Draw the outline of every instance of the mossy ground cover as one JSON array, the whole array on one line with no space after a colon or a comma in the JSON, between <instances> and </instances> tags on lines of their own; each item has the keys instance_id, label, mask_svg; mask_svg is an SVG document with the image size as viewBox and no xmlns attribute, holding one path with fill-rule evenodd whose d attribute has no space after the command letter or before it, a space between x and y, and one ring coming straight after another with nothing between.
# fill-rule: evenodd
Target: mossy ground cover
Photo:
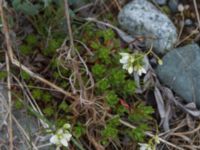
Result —
<instances>
[{"instance_id":1,"label":"mossy ground cover","mask_svg":"<svg viewBox=\"0 0 200 150\"><path fill-rule=\"evenodd\" d=\"M152 106L148 105L146 95L154 88L151 84L147 87L148 91L138 94L137 90L138 84L132 75L122 68L120 52L134 53L132 49L120 39L119 35L111 28L87 21L81 17L76 11L73 0L68 3L70 7L69 11L71 24L70 25L73 35L73 39L70 39L69 27L65 13L64 1L26 1L15 0L7 4L6 11L10 29L14 33L12 46L16 57L23 65L27 66L30 70L73 95L75 99L66 96L45 84L34 79L32 75L20 68L12 67L11 73L30 91L29 95L37 104L43 113L43 117L39 116L32 107L27 105L26 100L26 91L13 81L12 92L12 98L16 109L28 109L31 115L41 118L48 123L50 128L57 129L68 123L71 125L71 132L73 139L70 143L68 149L74 149L136 149L141 142L150 143L153 148L156 143L155 138L158 132L157 121L155 115L155 111ZM100 8L96 8L96 14L100 20L110 21L111 24L117 25L116 16L117 6L113 2L110 6L109 2L106 12L102 11L105 7L99 4ZM6 70L0 71L0 79L5 82L7 75ZM145 135L146 130L154 133L155 137L151 138ZM137 54L139 58L149 52L144 50ZM0 62L6 61L4 57L0 55ZM127 126L121 122L124 121L133 126ZM143 86L142 81L139 85ZM134 48L137 49L137 44Z\"/></svg>"}]
</instances>

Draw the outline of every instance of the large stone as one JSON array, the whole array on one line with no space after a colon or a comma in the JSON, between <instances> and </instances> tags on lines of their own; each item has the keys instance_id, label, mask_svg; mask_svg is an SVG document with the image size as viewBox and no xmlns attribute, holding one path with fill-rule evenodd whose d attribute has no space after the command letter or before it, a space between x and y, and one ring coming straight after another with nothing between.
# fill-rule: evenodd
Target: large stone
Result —
<instances>
[{"instance_id":1,"label":"large stone","mask_svg":"<svg viewBox=\"0 0 200 150\"><path fill-rule=\"evenodd\" d=\"M13 120L12 128L13 132L14 139L13 143L16 149L20 150L24 150L35 149L33 148L32 148L30 143L25 140L24 134L20 127L24 130L34 144L35 140L36 142L36 138L40 136L40 137L45 136L40 133L39 135L39 132L42 128L39 123L37 118L33 116L28 113L26 108L16 109L14 106L12 109L12 113L13 115L16 119L19 124L19 125ZM7 123L6 125L8 110L8 100L6 87L0 85L0 149L3 149L1 145L4 145L5 149L9 149L9 145L8 140L9 142ZM44 141L42 141L38 140L36 144L35 143L36 147L40 144L44 144L49 143L49 140L47 139ZM40 149L43 150L48 150L55 149L55 147L51 145L48 145Z\"/></svg>"},{"instance_id":2,"label":"large stone","mask_svg":"<svg viewBox=\"0 0 200 150\"><path fill-rule=\"evenodd\" d=\"M154 48L155 52L163 54L165 53L172 48L177 39L177 34L176 29L174 25L166 15L161 12L151 3L145 0L136 0L132 1L126 5L124 7L120 12L118 16L118 18L119 24L131 34L134 36L142 36L146 37L146 38L145 42L147 47L151 47L152 43Z\"/></svg>"},{"instance_id":3,"label":"large stone","mask_svg":"<svg viewBox=\"0 0 200 150\"><path fill-rule=\"evenodd\" d=\"M170 52L163 57L163 65L157 67L156 72L160 80L166 85L172 89L176 93L188 102L195 102L198 107L200 107L200 49L198 45L196 44L191 44L186 46L175 49Z\"/></svg>"}]
</instances>

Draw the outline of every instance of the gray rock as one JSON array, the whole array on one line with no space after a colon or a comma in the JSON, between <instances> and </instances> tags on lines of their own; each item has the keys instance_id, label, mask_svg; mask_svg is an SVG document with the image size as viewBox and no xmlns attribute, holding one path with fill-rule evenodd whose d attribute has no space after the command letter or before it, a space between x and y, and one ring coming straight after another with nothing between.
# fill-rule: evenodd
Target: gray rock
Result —
<instances>
[{"instance_id":1,"label":"gray rock","mask_svg":"<svg viewBox=\"0 0 200 150\"><path fill-rule=\"evenodd\" d=\"M156 3L160 5L165 5L167 1L168 0L155 0Z\"/></svg>"},{"instance_id":2,"label":"gray rock","mask_svg":"<svg viewBox=\"0 0 200 150\"><path fill-rule=\"evenodd\" d=\"M179 0L169 0L168 5L171 11L175 13L178 12L178 8Z\"/></svg>"},{"instance_id":3,"label":"gray rock","mask_svg":"<svg viewBox=\"0 0 200 150\"><path fill-rule=\"evenodd\" d=\"M195 102L198 107L200 107L200 55L200 47L196 44L191 44L184 47L178 48L173 50L166 54L163 58L163 65L157 67L156 72L160 80L166 85L172 89L176 93L188 102Z\"/></svg>"},{"instance_id":4,"label":"gray rock","mask_svg":"<svg viewBox=\"0 0 200 150\"><path fill-rule=\"evenodd\" d=\"M168 17L157 9L154 5L149 2L145 0L134 0L127 4L120 12L118 16L119 24L131 34L135 36L142 36L146 37L145 41L146 47L151 47L152 43L155 51L155 52L163 54L165 53L172 48L175 42L176 42L177 36L176 28L175 27Z\"/></svg>"},{"instance_id":5,"label":"gray rock","mask_svg":"<svg viewBox=\"0 0 200 150\"><path fill-rule=\"evenodd\" d=\"M19 109L15 109L15 107L12 108L12 113L20 125L23 129L28 135L32 142L34 142L38 136L44 136L40 134L39 133L39 132L42 128L39 123L37 118L33 116L28 113L26 108ZM1 150L3 145L5 148L5 150L9 149L9 145L8 140L9 142L8 131L7 125L6 125L8 110L7 106L8 104L7 99L8 101L7 95L7 91L5 87L0 85L0 144L1 142L0 147ZM25 150L32 149L32 148L29 142L26 141L23 133L19 128L19 127L14 120L13 122L13 126L12 127L14 139L13 143L14 143L15 148L21 150ZM43 148L43 150L48 150L55 149L55 147L50 145ZM47 141L42 142L38 141L38 144L44 144L48 142L49 144L49 140L47 138Z\"/></svg>"}]
</instances>

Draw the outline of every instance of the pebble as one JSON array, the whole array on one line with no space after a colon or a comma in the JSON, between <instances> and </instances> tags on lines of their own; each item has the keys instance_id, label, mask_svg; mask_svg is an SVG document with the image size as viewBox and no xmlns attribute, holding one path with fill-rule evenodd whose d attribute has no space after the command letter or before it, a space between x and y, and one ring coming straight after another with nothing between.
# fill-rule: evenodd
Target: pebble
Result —
<instances>
[{"instance_id":1,"label":"pebble","mask_svg":"<svg viewBox=\"0 0 200 150\"><path fill-rule=\"evenodd\" d=\"M174 13L178 12L178 8L179 0L169 0L168 5L171 11Z\"/></svg>"},{"instance_id":2,"label":"pebble","mask_svg":"<svg viewBox=\"0 0 200 150\"><path fill-rule=\"evenodd\" d=\"M153 46L155 52L160 54L164 54L172 48L175 43L177 39L177 34L176 29L174 25L171 21L165 14L161 12L151 3L146 0L135 0L133 1L132 1L126 5L124 7L120 12L118 16L118 20L120 25L124 29L130 34L133 36L141 36L145 37L145 44L148 49L152 46Z\"/></svg>"},{"instance_id":3,"label":"pebble","mask_svg":"<svg viewBox=\"0 0 200 150\"><path fill-rule=\"evenodd\" d=\"M191 19L187 19L184 21L184 25L189 27L193 25L193 21Z\"/></svg>"}]
</instances>

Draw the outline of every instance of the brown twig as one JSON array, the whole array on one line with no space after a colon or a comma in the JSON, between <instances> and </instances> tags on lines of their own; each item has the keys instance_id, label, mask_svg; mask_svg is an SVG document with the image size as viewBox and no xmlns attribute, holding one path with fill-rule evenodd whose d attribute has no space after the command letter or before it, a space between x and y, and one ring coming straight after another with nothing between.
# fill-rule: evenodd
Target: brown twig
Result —
<instances>
[{"instance_id":1,"label":"brown twig","mask_svg":"<svg viewBox=\"0 0 200 150\"><path fill-rule=\"evenodd\" d=\"M6 61L7 77L7 86L8 92L7 90L8 94L8 103L9 115L8 117L9 123L8 127L9 125L8 129L9 133L9 149L12 150L14 149L13 142L13 135L12 124L13 126L12 119L12 104L11 89L11 84L10 69L10 63L7 52L5 53Z\"/></svg>"},{"instance_id":2,"label":"brown twig","mask_svg":"<svg viewBox=\"0 0 200 150\"><path fill-rule=\"evenodd\" d=\"M68 0L64 0L65 10L65 14L67 22L67 26L69 35L70 43L70 50L69 50L67 55L67 59L71 60L74 73L75 77L77 78L80 90L79 89L80 96L79 101L80 99L80 103L84 103L83 101L88 98L87 97L87 96L84 84L82 78L80 71L80 69L78 63L75 59L75 58L72 58L72 56L74 57L75 55L78 51L75 49L73 36L72 32L70 19L69 10Z\"/></svg>"},{"instance_id":3,"label":"brown twig","mask_svg":"<svg viewBox=\"0 0 200 150\"><path fill-rule=\"evenodd\" d=\"M116 0L114 0L115 3L119 11L121 11L122 8L121 7L118 1Z\"/></svg>"},{"instance_id":4,"label":"brown twig","mask_svg":"<svg viewBox=\"0 0 200 150\"><path fill-rule=\"evenodd\" d=\"M70 52L68 53L70 57L71 53L71 50L74 50L75 47L74 46L73 36L72 32L70 19L69 10L68 0L64 0L65 10L65 16L67 20L67 25L68 31L70 42Z\"/></svg>"}]
</instances>

